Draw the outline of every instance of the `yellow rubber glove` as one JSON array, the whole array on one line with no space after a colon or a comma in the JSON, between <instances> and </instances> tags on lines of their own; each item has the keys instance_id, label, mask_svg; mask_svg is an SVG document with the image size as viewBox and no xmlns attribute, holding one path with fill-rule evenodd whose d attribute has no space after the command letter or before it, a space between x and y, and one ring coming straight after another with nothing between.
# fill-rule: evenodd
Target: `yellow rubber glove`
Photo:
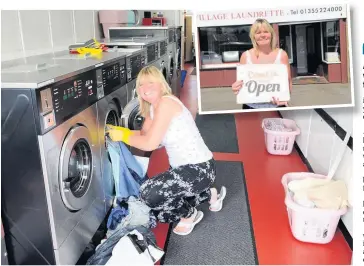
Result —
<instances>
[{"instance_id":1,"label":"yellow rubber glove","mask_svg":"<svg viewBox=\"0 0 364 266\"><path fill-rule=\"evenodd\" d=\"M112 141L121 141L129 145L129 139L131 135L133 135L132 131L130 129L123 127L115 126L107 124L106 127L106 133L108 134Z\"/></svg>"}]
</instances>

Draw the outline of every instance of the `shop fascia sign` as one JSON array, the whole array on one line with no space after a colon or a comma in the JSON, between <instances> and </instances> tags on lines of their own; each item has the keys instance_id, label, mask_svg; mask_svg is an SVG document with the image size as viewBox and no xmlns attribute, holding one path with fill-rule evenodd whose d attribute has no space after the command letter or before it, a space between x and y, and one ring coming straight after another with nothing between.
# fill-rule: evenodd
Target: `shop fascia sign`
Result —
<instances>
[{"instance_id":1,"label":"shop fascia sign","mask_svg":"<svg viewBox=\"0 0 364 266\"><path fill-rule=\"evenodd\" d=\"M204 12L200 11L196 12L196 26L199 27L221 26L238 25L246 25L253 24L256 19L261 18L265 19L271 23L294 22L325 20L344 18L348 17L347 16L348 5L344 4L327 4L325 5L320 5L296 7L272 8L249 9L243 10L210 11Z\"/></svg>"}]
</instances>

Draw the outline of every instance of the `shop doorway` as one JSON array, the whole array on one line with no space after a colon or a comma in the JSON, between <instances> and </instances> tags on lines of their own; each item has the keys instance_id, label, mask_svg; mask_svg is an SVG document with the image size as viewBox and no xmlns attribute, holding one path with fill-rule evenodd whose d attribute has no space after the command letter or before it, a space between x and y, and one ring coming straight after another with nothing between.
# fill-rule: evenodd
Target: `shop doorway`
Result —
<instances>
[{"instance_id":1,"label":"shop doorway","mask_svg":"<svg viewBox=\"0 0 364 266\"><path fill-rule=\"evenodd\" d=\"M313 24L294 25L294 29L296 44L297 71L297 75L300 76L304 75L305 76L319 75L320 70L319 67L322 61L321 50L320 25L320 23L311 23Z\"/></svg>"},{"instance_id":2,"label":"shop doorway","mask_svg":"<svg viewBox=\"0 0 364 266\"><path fill-rule=\"evenodd\" d=\"M286 51L289 57L293 72L292 74L293 78L297 78L302 81L304 77L308 79L313 78L315 79L308 83L327 83L326 79L324 78L321 49L321 32L320 22L315 23L298 24L286 25L279 25L279 33L280 47Z\"/></svg>"}]
</instances>

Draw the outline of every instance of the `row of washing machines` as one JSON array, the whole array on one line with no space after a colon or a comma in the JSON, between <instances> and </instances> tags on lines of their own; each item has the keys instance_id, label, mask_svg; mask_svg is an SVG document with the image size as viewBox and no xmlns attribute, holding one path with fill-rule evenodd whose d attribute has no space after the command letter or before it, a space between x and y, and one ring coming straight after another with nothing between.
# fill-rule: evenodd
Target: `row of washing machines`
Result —
<instances>
[{"instance_id":1,"label":"row of washing machines","mask_svg":"<svg viewBox=\"0 0 364 266\"><path fill-rule=\"evenodd\" d=\"M123 125L132 129L140 129L144 120L138 116L138 104L135 83L139 71L146 65L154 65L161 70L175 95L179 95L180 60L177 43L173 46L179 32L171 27L165 37L136 36L102 41L112 49L100 58L84 57L69 54L67 51L19 59L2 63L1 99L2 139L2 219L4 227L9 264L49 264L74 265L95 233L110 209L114 198L114 186L111 174L111 167L105 143L105 124Z\"/></svg>"}]
</instances>

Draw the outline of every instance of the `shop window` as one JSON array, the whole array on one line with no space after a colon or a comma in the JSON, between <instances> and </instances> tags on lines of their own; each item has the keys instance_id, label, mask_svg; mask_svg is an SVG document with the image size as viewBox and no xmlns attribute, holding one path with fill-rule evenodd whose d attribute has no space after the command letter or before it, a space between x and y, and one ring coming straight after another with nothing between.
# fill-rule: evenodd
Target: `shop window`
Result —
<instances>
[{"instance_id":1,"label":"shop window","mask_svg":"<svg viewBox=\"0 0 364 266\"><path fill-rule=\"evenodd\" d=\"M279 42L280 48L284 50L287 54L289 59L289 63L292 64L293 62L293 54L292 35L292 26L290 25L280 25L279 28Z\"/></svg>"},{"instance_id":2,"label":"shop window","mask_svg":"<svg viewBox=\"0 0 364 266\"><path fill-rule=\"evenodd\" d=\"M210 64L236 63L240 61L241 54L247 50L251 49L253 46L249 36L250 26L219 26L215 27L204 27L198 29L198 34L200 45L200 52L202 68L203 68L203 65Z\"/></svg>"},{"instance_id":3,"label":"shop window","mask_svg":"<svg viewBox=\"0 0 364 266\"><path fill-rule=\"evenodd\" d=\"M322 60L327 63L340 63L340 35L339 20L335 21L321 22L322 55Z\"/></svg>"}]
</instances>

